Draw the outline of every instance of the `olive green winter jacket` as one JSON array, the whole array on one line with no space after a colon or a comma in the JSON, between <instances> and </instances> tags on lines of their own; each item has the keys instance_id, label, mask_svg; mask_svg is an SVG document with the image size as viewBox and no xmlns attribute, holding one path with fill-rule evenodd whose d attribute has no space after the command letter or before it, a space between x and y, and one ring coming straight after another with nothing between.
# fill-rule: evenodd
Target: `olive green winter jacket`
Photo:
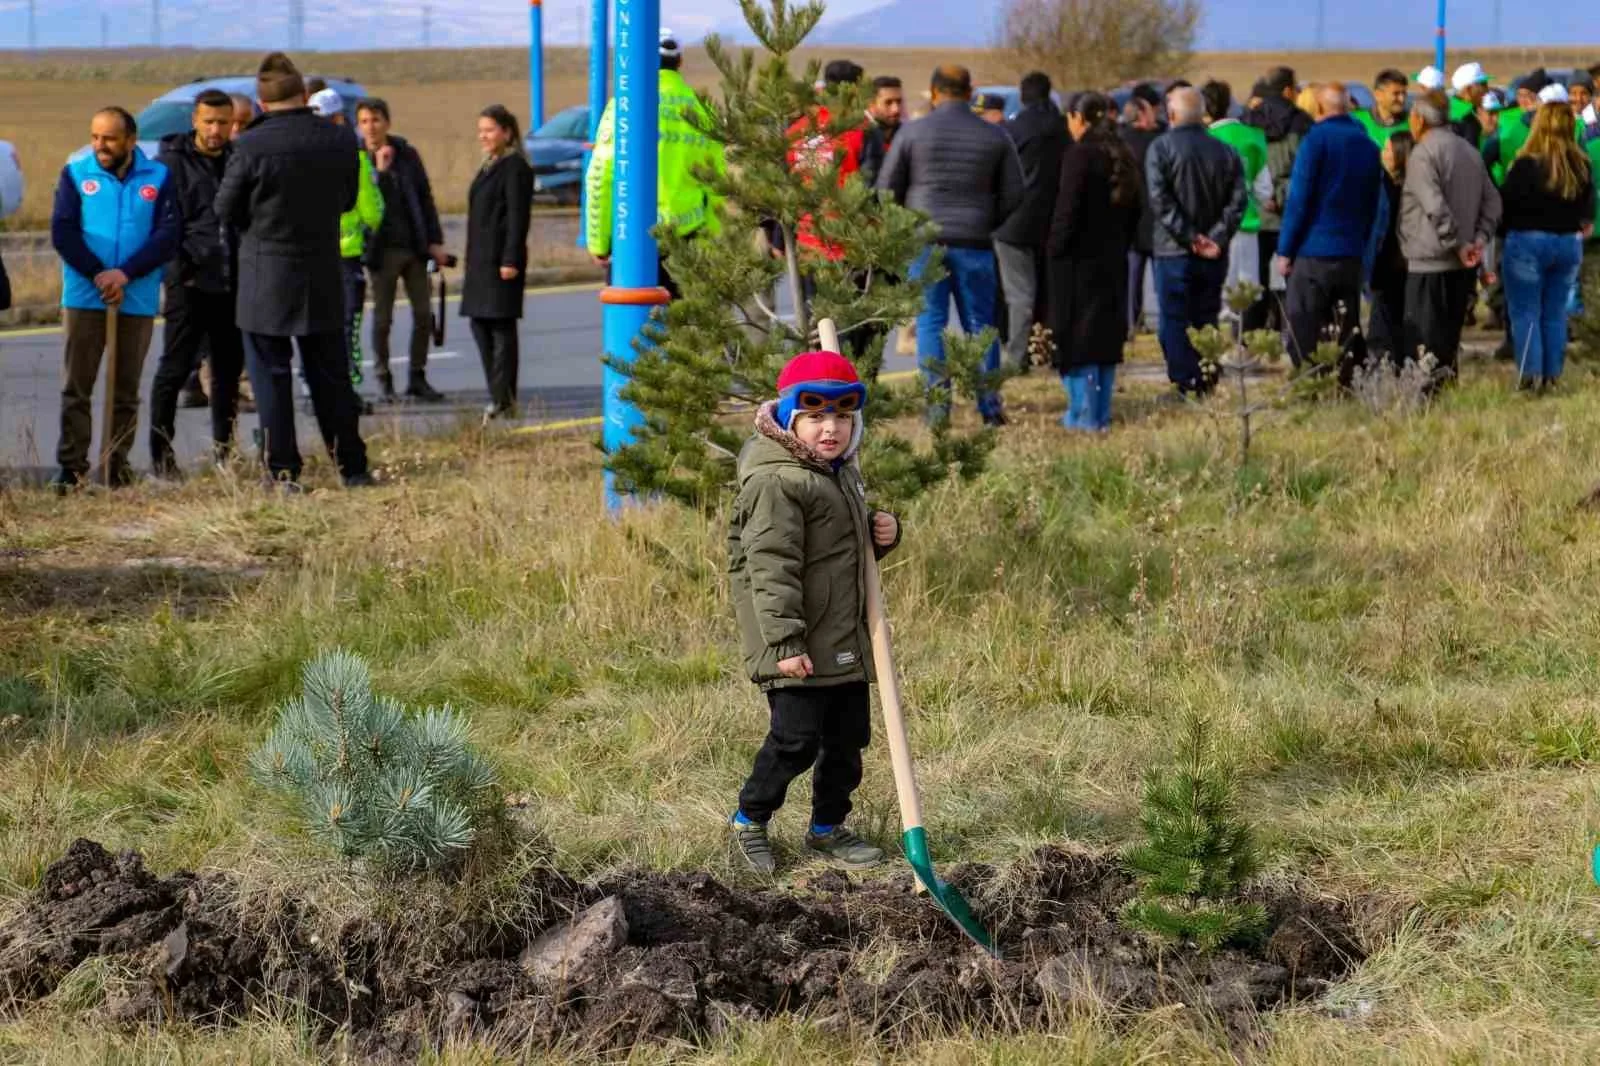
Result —
<instances>
[{"instance_id":1,"label":"olive green winter jacket","mask_svg":"<svg viewBox=\"0 0 1600 1066\"><path fill-rule=\"evenodd\" d=\"M758 411L755 434L740 453L737 491L729 532L729 566L731 589L747 674L762 688L834 685L873 679L872 655L866 620L864 545L869 542L871 511L867 508L864 484L854 462L845 462L837 469L775 423L773 402ZM807 679L786 678L778 672L779 660L809 654L815 672ZM880 557L893 548L875 550Z\"/></svg>"}]
</instances>

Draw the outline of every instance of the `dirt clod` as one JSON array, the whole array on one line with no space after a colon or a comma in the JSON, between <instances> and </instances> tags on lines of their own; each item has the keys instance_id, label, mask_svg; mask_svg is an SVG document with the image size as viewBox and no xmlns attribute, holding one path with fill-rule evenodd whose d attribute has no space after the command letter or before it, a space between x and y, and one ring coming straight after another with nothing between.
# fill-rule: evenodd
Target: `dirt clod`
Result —
<instances>
[{"instance_id":1,"label":"dirt clod","mask_svg":"<svg viewBox=\"0 0 1600 1066\"><path fill-rule=\"evenodd\" d=\"M1050 847L1005 870L971 865L951 873L1006 952L999 962L976 949L914 892L909 875L862 882L835 872L812 878L798 894L728 887L705 874L628 873L583 885L553 874L533 927L473 931L357 918L327 940L312 931L327 927L290 898L265 906L224 875L154 877L135 854L114 855L81 839L47 873L32 900L0 930L0 1004L14 1012L55 989L73 968L94 956L115 956L136 975L99 1009L104 1020L126 1023L242 1018L264 1000L289 1001L347 1031L368 1059L411 1059L438 1041L468 1034L516 1049L541 1046L588 1052L621 1052L642 1042L698 1039L739 1022L801 1012L826 1029L872 1032L902 1042L950 1029L1011 1030L1048 1026L1062 1006L1106 1006L1129 1012L1183 1003L1197 1017L1215 1018L1239 1042L1250 1039L1258 1012L1318 996L1362 958L1348 906L1282 888L1258 893L1272 920L1262 944L1203 955L1152 945L1117 924L1116 915L1133 888L1113 859Z\"/></svg>"}]
</instances>

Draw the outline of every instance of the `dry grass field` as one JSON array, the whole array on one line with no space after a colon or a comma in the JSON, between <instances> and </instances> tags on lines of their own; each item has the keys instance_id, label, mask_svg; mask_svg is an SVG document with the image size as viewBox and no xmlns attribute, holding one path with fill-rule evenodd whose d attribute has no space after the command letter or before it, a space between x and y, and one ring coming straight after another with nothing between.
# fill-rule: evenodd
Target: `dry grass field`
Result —
<instances>
[{"instance_id":1,"label":"dry grass field","mask_svg":"<svg viewBox=\"0 0 1600 1066\"><path fill-rule=\"evenodd\" d=\"M5 224L12 229L38 228L47 220L54 177L66 154L86 141L88 115L99 106L116 102L136 112L152 98L194 77L248 71L257 57L254 53L180 51L122 54L113 60L98 51L49 53L38 59L0 52L0 136L17 144L30 184L22 213ZM481 107L499 101L523 117L527 114L526 53L516 49L319 53L304 61L304 69L352 77L394 105L397 132L410 137L425 155L445 211L463 211L466 190L478 162L472 123ZM1342 79L1368 82L1375 71L1391 65L1412 72L1430 60L1428 52L1218 53L1200 54L1183 74L1193 80L1220 76L1241 93L1269 66L1287 61L1306 80ZM1003 53L982 50L956 54L924 49L833 48L802 53L817 61L848 53L874 74L896 74L913 87L922 85L934 64L953 59L969 64L978 83L1009 82L1019 74ZM586 100L586 51L560 47L547 51L546 114ZM1586 65L1600 59L1599 46L1591 49L1516 49L1475 53L1492 72L1510 77L1540 63L1552 66ZM715 73L701 50L691 49L685 67L692 84L714 87Z\"/></svg>"}]
</instances>

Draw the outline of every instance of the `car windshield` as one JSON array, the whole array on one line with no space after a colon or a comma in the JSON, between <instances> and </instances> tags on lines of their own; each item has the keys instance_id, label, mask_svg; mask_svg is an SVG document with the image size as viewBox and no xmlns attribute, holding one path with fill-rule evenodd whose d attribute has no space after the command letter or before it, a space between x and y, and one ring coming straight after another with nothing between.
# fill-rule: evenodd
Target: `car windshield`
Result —
<instances>
[{"instance_id":1,"label":"car windshield","mask_svg":"<svg viewBox=\"0 0 1600 1066\"><path fill-rule=\"evenodd\" d=\"M143 141L157 141L166 136L188 130L192 125L191 116L192 104L173 101L157 101L144 109L136 118L139 139Z\"/></svg>"},{"instance_id":2,"label":"car windshield","mask_svg":"<svg viewBox=\"0 0 1600 1066\"><path fill-rule=\"evenodd\" d=\"M534 138L549 139L585 140L588 135L588 109L581 107L565 109L550 119L533 134Z\"/></svg>"}]
</instances>

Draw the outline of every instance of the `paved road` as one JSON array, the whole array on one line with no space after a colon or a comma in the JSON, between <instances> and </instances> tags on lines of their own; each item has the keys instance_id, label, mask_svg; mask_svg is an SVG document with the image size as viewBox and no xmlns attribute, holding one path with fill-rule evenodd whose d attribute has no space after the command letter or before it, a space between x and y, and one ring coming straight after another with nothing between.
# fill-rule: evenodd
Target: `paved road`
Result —
<instances>
[{"instance_id":1,"label":"paved road","mask_svg":"<svg viewBox=\"0 0 1600 1066\"><path fill-rule=\"evenodd\" d=\"M599 415L601 400L601 310L595 285L578 285L529 293L521 326L520 399L528 425L562 425ZM0 333L0 476L37 482L53 472L58 435L62 337L58 327ZM447 395L447 403L382 406L361 422L367 436L395 431L414 433L453 427L477 417L488 398L481 365L467 325L451 308L445 347L430 353L428 381ZM207 456L211 436L208 410L179 410L177 452L188 467ZM162 344L162 330L159 322L144 369L139 430L132 457L137 469L149 469L149 392ZM412 319L403 299L396 309L392 344L397 382L403 387L408 367L403 357ZM298 430L303 451L319 440L313 420L302 402ZM255 414L242 414L238 440L249 442L258 423ZM889 369L904 370L915 365L908 357L893 357ZM98 388L93 406L97 424L101 407ZM374 393L370 375L364 393Z\"/></svg>"}]
</instances>

